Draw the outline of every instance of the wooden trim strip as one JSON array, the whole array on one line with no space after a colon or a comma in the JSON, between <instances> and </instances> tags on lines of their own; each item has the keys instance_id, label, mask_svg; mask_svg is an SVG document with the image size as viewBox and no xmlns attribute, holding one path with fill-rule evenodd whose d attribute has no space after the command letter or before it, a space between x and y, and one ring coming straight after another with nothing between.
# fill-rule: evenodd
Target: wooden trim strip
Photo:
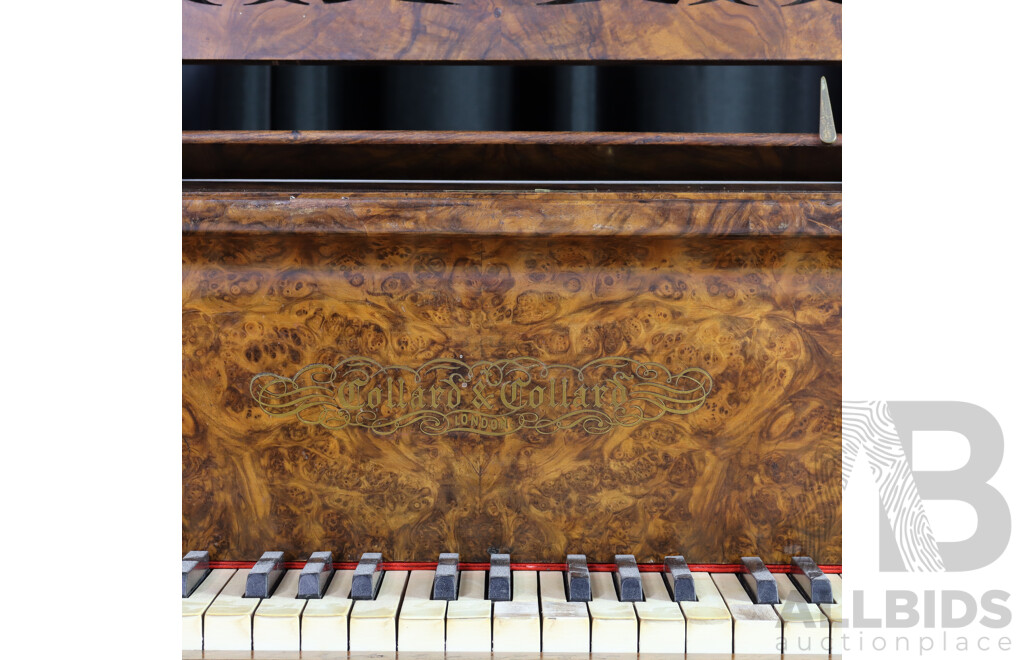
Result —
<instances>
[{"instance_id":1,"label":"wooden trim strip","mask_svg":"<svg viewBox=\"0 0 1024 660\"><path fill-rule=\"evenodd\" d=\"M842 168L841 138L831 145L822 144L817 134L700 134L666 133L389 131L198 131L182 133L182 173L184 179L389 179L516 180L791 181L840 181Z\"/></svg>"},{"instance_id":2,"label":"wooden trim strip","mask_svg":"<svg viewBox=\"0 0 1024 660\"><path fill-rule=\"evenodd\" d=\"M463 131L357 130L353 131L333 130L308 131L288 130L222 130L182 131L182 145L213 145L220 144L277 145L288 144L349 145L353 144L430 145L463 144L486 145L537 144L548 145L588 145L611 146L631 145L718 146L813 147L823 150L835 149L841 146L841 137L833 144L824 144L816 133L687 133L619 132L539 131Z\"/></svg>"},{"instance_id":3,"label":"wooden trim strip","mask_svg":"<svg viewBox=\"0 0 1024 660\"><path fill-rule=\"evenodd\" d=\"M731 236L840 236L842 223L841 193L837 191L790 192L660 192L476 191L346 192L342 191L298 193L244 191L185 192L182 202L182 227L184 234L273 234L277 233L332 234L555 236L620 236L675 237L686 235Z\"/></svg>"}]
</instances>

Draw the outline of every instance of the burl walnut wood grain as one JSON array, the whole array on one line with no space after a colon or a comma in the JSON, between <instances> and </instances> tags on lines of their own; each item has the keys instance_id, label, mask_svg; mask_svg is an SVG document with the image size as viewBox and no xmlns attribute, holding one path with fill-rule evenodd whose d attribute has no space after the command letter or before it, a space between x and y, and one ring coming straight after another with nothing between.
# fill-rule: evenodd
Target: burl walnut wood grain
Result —
<instances>
[{"instance_id":1,"label":"burl walnut wood grain","mask_svg":"<svg viewBox=\"0 0 1024 660\"><path fill-rule=\"evenodd\" d=\"M183 201L183 549L207 548L215 559L256 559L264 549L284 549L293 559L326 548L341 562L373 549L393 560L434 560L440 551L459 551L464 561L486 560L489 550L512 552L514 561L563 561L567 552L585 552L592 561L610 561L615 553L632 553L643 563L683 552L694 563L735 563L741 555L758 554L770 563L787 563L791 554L809 554L822 564L841 564L841 244L837 224L826 233L808 223L785 237L759 231L782 203L777 198L718 204L701 223L673 222L673 232L646 234L630 225L688 213L685 196L655 213L641 194L620 193L617 202L580 195L574 212L579 228L562 236L502 235L501 218L536 217L548 203L554 211L569 193L477 193L478 203L450 203L436 215L422 199L410 207L394 206L340 231L357 215L343 205L303 207L279 196L209 199L187 192ZM556 436L525 432L495 438L467 433L436 437L405 430L384 438L354 429L331 431L265 415L250 396L249 380L260 371L291 375L312 362L334 363L348 356L366 356L384 364L413 365L446 355L471 360L521 356L577 366L604 355L657 361L675 370L701 366L715 379L711 396L700 410L594 436L575 429ZM432 225L444 221L451 230L387 232L394 226ZM788 209L814 208L814 201L793 192ZM747 231L713 235L742 217ZM334 231L296 231L312 222L336 226ZM489 227L492 233L456 235L461 227ZM244 228L250 217L262 227L258 233ZM585 236L586 227L603 228L605 235Z\"/></svg>"},{"instance_id":2,"label":"burl walnut wood grain","mask_svg":"<svg viewBox=\"0 0 1024 660\"><path fill-rule=\"evenodd\" d=\"M284 226L291 233L366 233L452 235L600 236L615 237L634 235L672 237L682 235L841 235L841 194L833 189L813 192L696 191L597 192L537 191L410 190L406 192L352 191L315 191L298 193L294 185L274 190L220 190L188 192L183 205L183 229L189 232L279 233Z\"/></svg>"},{"instance_id":3,"label":"burl walnut wood grain","mask_svg":"<svg viewBox=\"0 0 1024 660\"><path fill-rule=\"evenodd\" d=\"M532 0L460 0L447 4L386 0L356 0L328 3L318 0L300 4L279 0L257 4L239 0L221 0L222 6L183 0L183 60L458 61L766 61L802 60L833 61L841 60L841 4L828 0L793 3L782 0L763 0L746 4L725 0L700 3L639 0L607 0L545 4Z\"/></svg>"}]
</instances>

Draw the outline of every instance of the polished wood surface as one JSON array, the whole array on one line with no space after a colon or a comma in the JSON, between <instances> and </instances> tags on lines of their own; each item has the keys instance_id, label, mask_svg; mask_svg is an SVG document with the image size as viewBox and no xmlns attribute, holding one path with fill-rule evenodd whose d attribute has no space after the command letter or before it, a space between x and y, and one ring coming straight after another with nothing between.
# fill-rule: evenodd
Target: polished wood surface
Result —
<instances>
[{"instance_id":1,"label":"polished wood surface","mask_svg":"<svg viewBox=\"0 0 1024 660\"><path fill-rule=\"evenodd\" d=\"M725 0L700 3L639 0L613 0L537 2L533 0L463 0L448 2L373 0L291 2L280 0L257 3L234 0L183 0L183 60L456 61L744 61L841 60L841 4L833 0L790 1L760 0L754 4Z\"/></svg>"},{"instance_id":2,"label":"polished wood surface","mask_svg":"<svg viewBox=\"0 0 1024 660\"><path fill-rule=\"evenodd\" d=\"M463 561L484 560L490 550L512 551L515 561L563 561L566 552L585 552L592 561L608 561L619 551L646 563L682 552L695 563L733 563L743 554L758 554L771 563L786 563L792 554L809 554L822 564L841 564L841 206L838 192L674 192L470 191L350 192L339 184L330 192L186 189L183 201L183 549L206 548L214 559L253 559L266 549L284 550L293 558L328 547L341 562L373 549L394 560L433 560L440 551L460 551ZM335 364L354 355L412 368L438 358L489 360L524 356L552 364L581 365L610 355L708 371L715 385L699 410L594 434L575 427L553 435L529 430L495 436L466 432L432 435L406 427L381 436L355 426L338 429L267 415L251 394L253 377L264 372L292 376L311 363Z\"/></svg>"},{"instance_id":3,"label":"polished wood surface","mask_svg":"<svg viewBox=\"0 0 1024 660\"><path fill-rule=\"evenodd\" d=\"M653 133L403 131L187 131L183 133L183 178L278 178L511 180L754 181L841 181L842 138L830 146L822 143L817 134L701 134Z\"/></svg>"},{"instance_id":4,"label":"polished wood surface","mask_svg":"<svg viewBox=\"0 0 1024 660\"><path fill-rule=\"evenodd\" d=\"M183 202L183 230L191 234L210 233L387 234L507 236L647 237L712 236L839 236L841 232L841 194L834 188L809 192L707 191L695 186L684 192L671 188L649 192L541 190L400 190L334 189L326 192L327 186L310 186L308 191L298 184L191 186Z\"/></svg>"}]
</instances>

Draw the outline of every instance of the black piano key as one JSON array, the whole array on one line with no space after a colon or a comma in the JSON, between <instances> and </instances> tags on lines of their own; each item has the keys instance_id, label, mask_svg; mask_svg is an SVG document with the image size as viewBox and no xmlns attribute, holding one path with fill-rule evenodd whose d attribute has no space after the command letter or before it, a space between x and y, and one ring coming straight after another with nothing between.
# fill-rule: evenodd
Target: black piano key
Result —
<instances>
[{"instance_id":1,"label":"black piano key","mask_svg":"<svg viewBox=\"0 0 1024 660\"><path fill-rule=\"evenodd\" d=\"M674 601L679 602L685 601L690 602L697 601L694 581L690 570L683 556L667 556L664 562L664 572L666 576L669 590L672 595Z\"/></svg>"},{"instance_id":2,"label":"black piano key","mask_svg":"<svg viewBox=\"0 0 1024 660\"><path fill-rule=\"evenodd\" d=\"M798 570L791 575L798 588L809 601L816 604L823 603L832 604L833 600L832 588L831 583L812 558L804 556L792 557L792 564Z\"/></svg>"},{"instance_id":3,"label":"black piano key","mask_svg":"<svg viewBox=\"0 0 1024 660\"><path fill-rule=\"evenodd\" d=\"M459 557L458 553L440 553L438 562L434 577L432 597L435 600L457 600L459 575L458 569Z\"/></svg>"},{"instance_id":4,"label":"black piano key","mask_svg":"<svg viewBox=\"0 0 1024 660\"><path fill-rule=\"evenodd\" d=\"M760 557L742 557L741 560L746 571L739 576L756 604L780 604L777 585L772 574L768 571Z\"/></svg>"},{"instance_id":5,"label":"black piano key","mask_svg":"<svg viewBox=\"0 0 1024 660\"><path fill-rule=\"evenodd\" d=\"M382 553L367 552L362 555L353 575L350 598L354 600L371 600L375 599L381 579L380 563L382 562Z\"/></svg>"},{"instance_id":6,"label":"black piano key","mask_svg":"<svg viewBox=\"0 0 1024 660\"><path fill-rule=\"evenodd\" d=\"M284 553L280 551L268 551L263 553L260 559L250 571L247 577L244 598L269 598L273 592L284 573Z\"/></svg>"},{"instance_id":7,"label":"black piano key","mask_svg":"<svg viewBox=\"0 0 1024 660\"><path fill-rule=\"evenodd\" d=\"M299 578L297 598L312 598L317 599L322 597L328 583L334 572L333 563L333 555L331 551L313 552L301 571Z\"/></svg>"},{"instance_id":8,"label":"black piano key","mask_svg":"<svg viewBox=\"0 0 1024 660\"><path fill-rule=\"evenodd\" d=\"M619 602L636 602L644 600L640 573L633 555L615 555L615 561L617 565L616 579L619 589Z\"/></svg>"},{"instance_id":9,"label":"black piano key","mask_svg":"<svg viewBox=\"0 0 1024 660\"><path fill-rule=\"evenodd\" d=\"M210 572L209 551L191 551L186 554L182 561L182 597L185 598L191 595L194 590L198 587Z\"/></svg>"},{"instance_id":10,"label":"black piano key","mask_svg":"<svg viewBox=\"0 0 1024 660\"><path fill-rule=\"evenodd\" d=\"M592 595L589 570L587 563L586 556L582 554L569 554L567 558L567 589L569 602L588 602L592 600Z\"/></svg>"},{"instance_id":11,"label":"black piano key","mask_svg":"<svg viewBox=\"0 0 1024 660\"><path fill-rule=\"evenodd\" d=\"M492 601L511 601L511 589L510 554L491 554L490 559L490 568L488 580L488 598Z\"/></svg>"}]
</instances>

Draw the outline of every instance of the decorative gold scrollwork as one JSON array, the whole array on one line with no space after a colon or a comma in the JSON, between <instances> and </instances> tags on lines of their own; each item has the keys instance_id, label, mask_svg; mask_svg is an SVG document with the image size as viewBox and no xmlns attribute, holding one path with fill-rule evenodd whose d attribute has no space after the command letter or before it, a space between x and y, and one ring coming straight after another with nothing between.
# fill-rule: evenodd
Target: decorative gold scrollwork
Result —
<instances>
[{"instance_id":1,"label":"decorative gold scrollwork","mask_svg":"<svg viewBox=\"0 0 1024 660\"><path fill-rule=\"evenodd\" d=\"M546 434L577 428L589 434L603 434L617 427L631 427L669 414L686 415L701 409L710 393L713 378L701 368L687 368L676 374L662 364L623 357L605 357L580 366L551 365L526 357L469 363L453 358L434 359L417 368L384 365L365 357L350 357L335 365L315 364L305 367L292 378L270 373L257 374L250 380L250 392L262 411L273 417L294 417L303 423L331 429L358 427L383 436L411 426L423 433L436 436L457 431L499 436L527 429Z\"/></svg>"}]
</instances>

